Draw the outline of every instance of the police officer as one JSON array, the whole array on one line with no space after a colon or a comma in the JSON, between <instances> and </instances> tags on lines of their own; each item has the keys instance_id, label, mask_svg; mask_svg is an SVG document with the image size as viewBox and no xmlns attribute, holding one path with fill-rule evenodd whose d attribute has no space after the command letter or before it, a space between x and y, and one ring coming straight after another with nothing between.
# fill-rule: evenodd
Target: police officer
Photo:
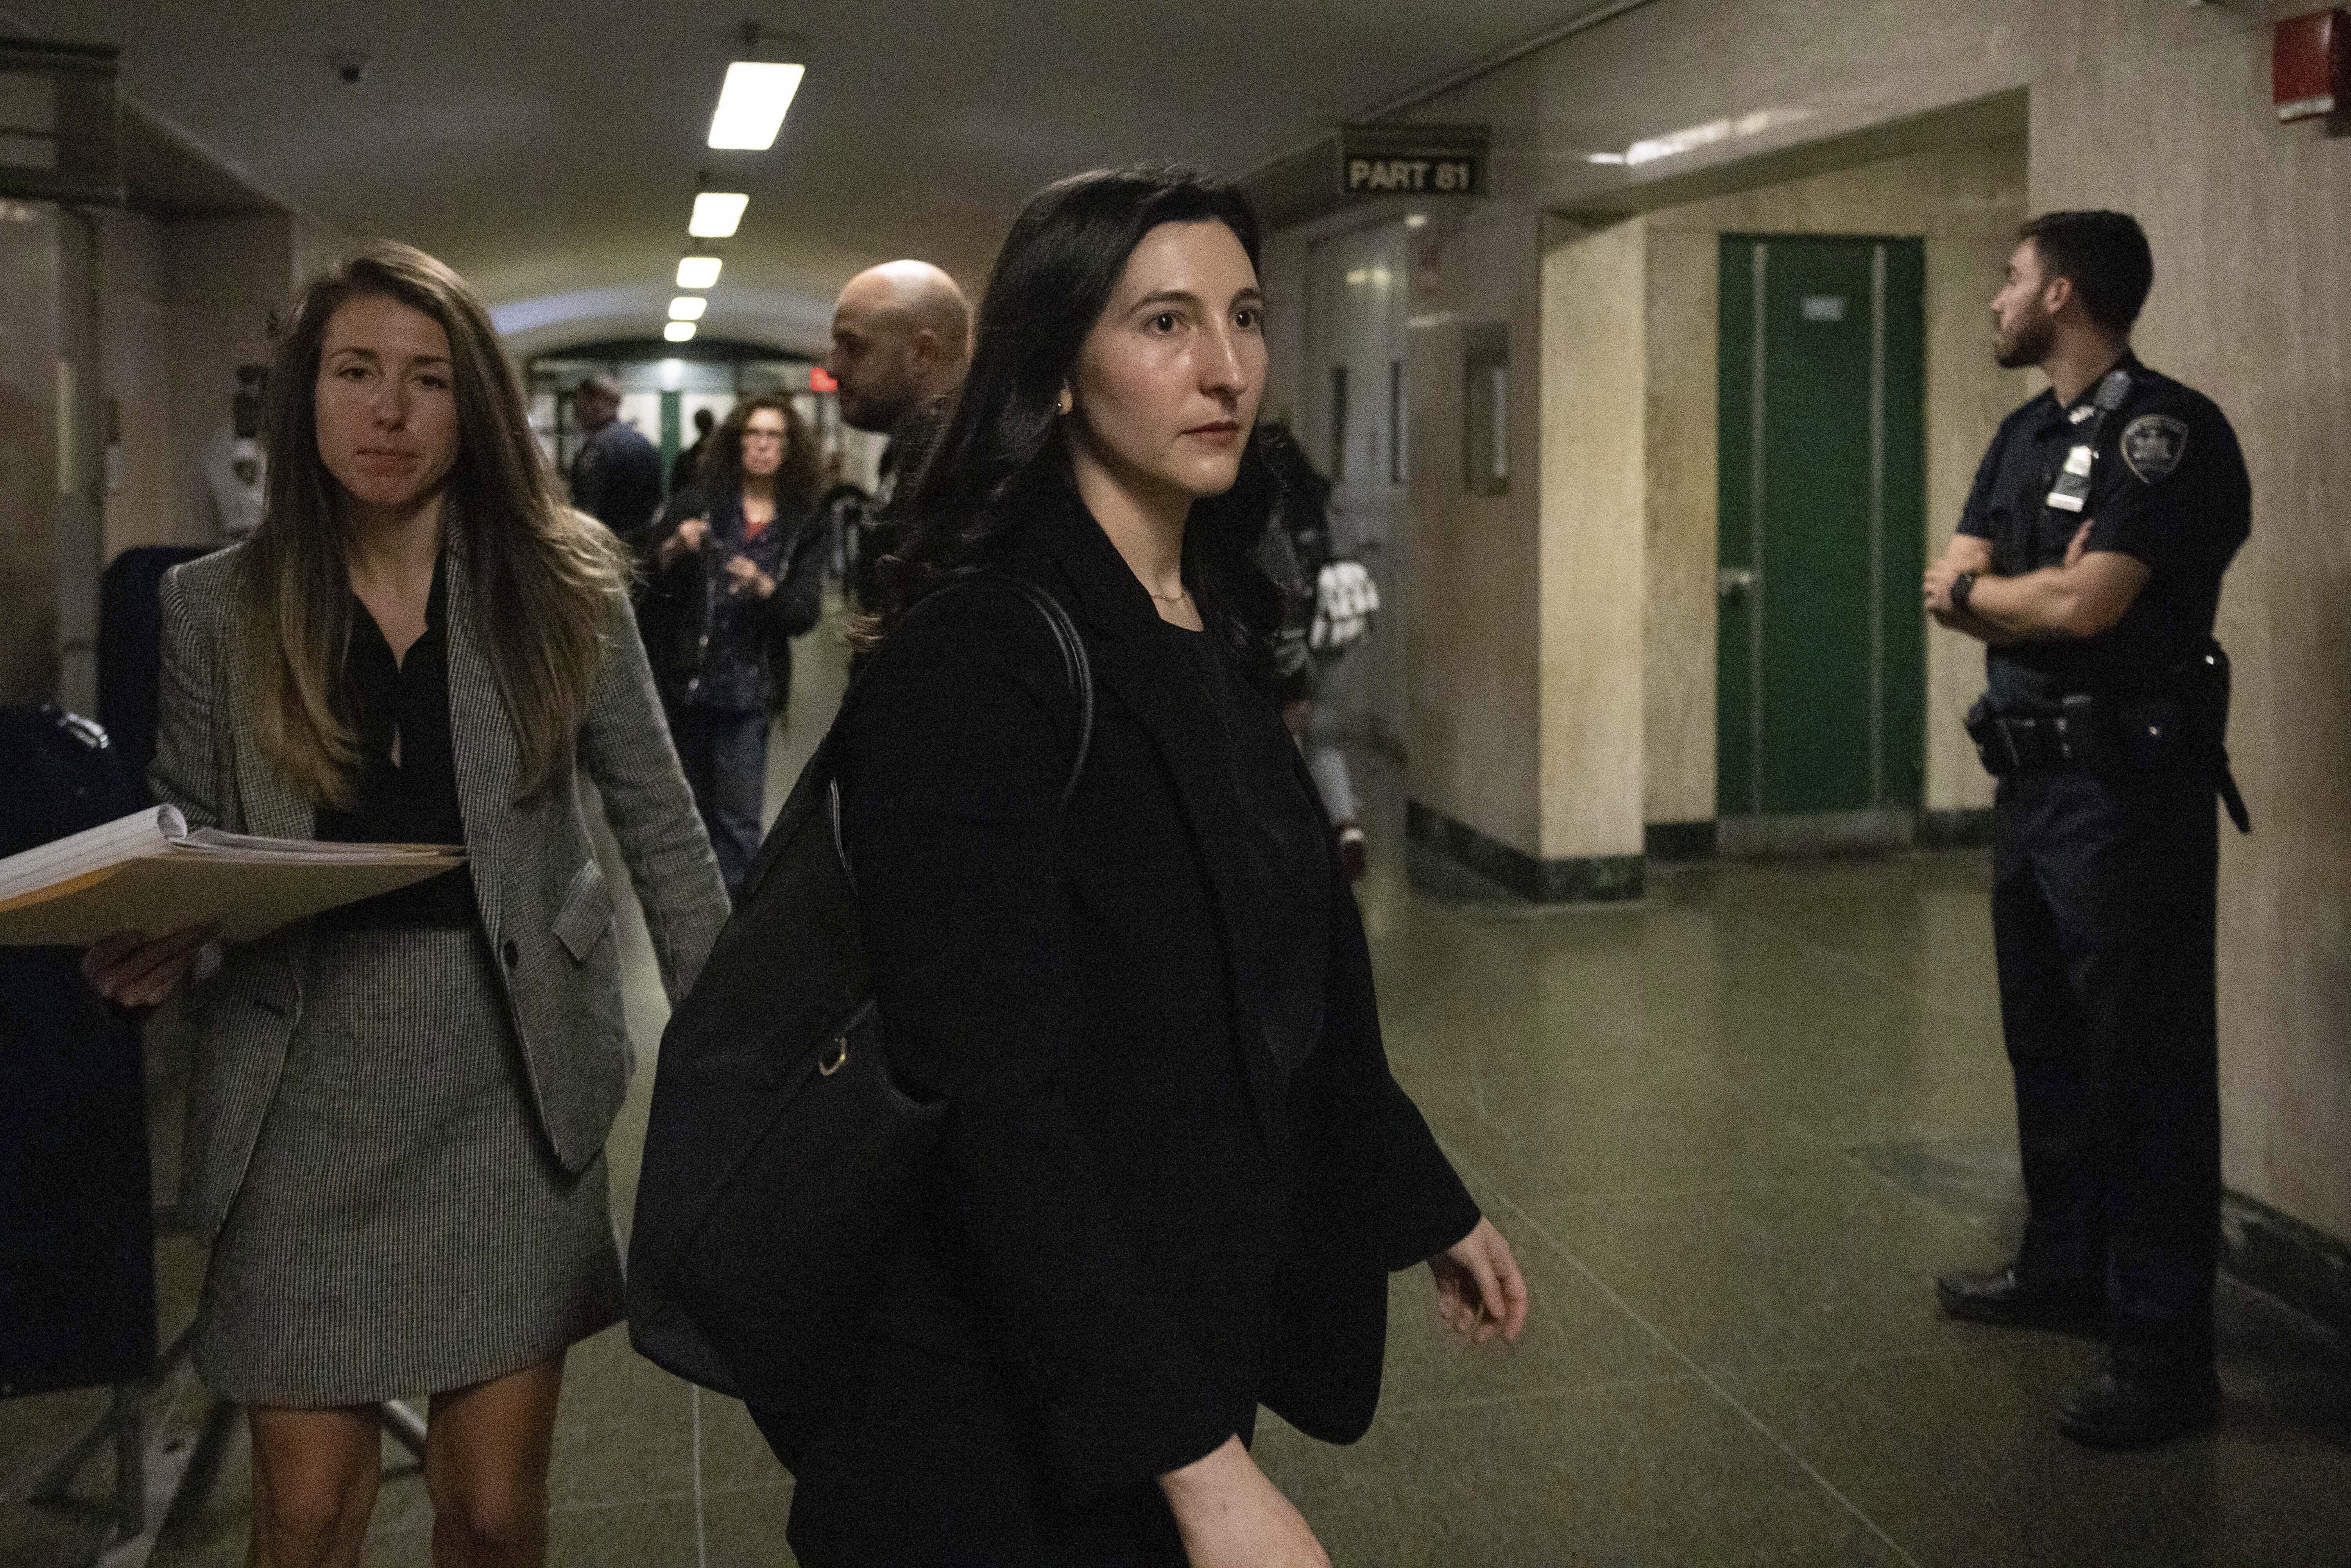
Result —
<instances>
[{"instance_id":1,"label":"police officer","mask_svg":"<svg viewBox=\"0 0 2351 1568\"><path fill-rule=\"evenodd\" d=\"M575 420L587 438L572 460L569 477L573 505L593 516L622 538L635 543L653 519L664 499L663 473L658 451L648 439L618 419L622 392L619 382L601 371L583 378L572 393Z\"/></svg>"},{"instance_id":2,"label":"police officer","mask_svg":"<svg viewBox=\"0 0 2351 1568\"><path fill-rule=\"evenodd\" d=\"M1955 538L1924 578L1925 606L1938 622L1986 643L1989 688L1968 725L1987 767L2001 778L1993 814L1993 919L2004 1033L2014 1076L2029 1222L2010 1267L1938 1280L1941 1308L1956 1318L2104 1333L2109 1345L2103 1369L2059 1402L2064 1434L2089 1446L2137 1448L2212 1425L2219 1412L2211 1325L2220 1190L2215 1007L2216 790L2245 827L2223 748L2227 664L2210 637L2223 574L2250 529L2250 481L2231 424L2210 399L2140 364L2127 337L2154 278L2151 251L2137 221L2120 213L2051 213L2024 225L1992 308L1999 363L2043 370L2052 386L2005 420L1983 461Z\"/></svg>"}]
</instances>

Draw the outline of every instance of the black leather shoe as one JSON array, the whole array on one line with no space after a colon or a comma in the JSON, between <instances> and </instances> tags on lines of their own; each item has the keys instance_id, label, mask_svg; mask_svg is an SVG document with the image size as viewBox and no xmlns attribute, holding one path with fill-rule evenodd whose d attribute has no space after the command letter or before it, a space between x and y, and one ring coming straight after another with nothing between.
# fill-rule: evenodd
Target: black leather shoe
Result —
<instances>
[{"instance_id":1,"label":"black leather shoe","mask_svg":"<svg viewBox=\"0 0 2351 1568\"><path fill-rule=\"evenodd\" d=\"M2030 1285L2011 1267L1996 1270L1960 1272L1938 1277L1935 1290L1943 1312L1951 1317L2004 1326L2036 1327L2071 1333L2097 1334L2104 1331L2106 1316L2103 1301L2088 1291Z\"/></svg>"},{"instance_id":2,"label":"black leather shoe","mask_svg":"<svg viewBox=\"0 0 2351 1568\"><path fill-rule=\"evenodd\" d=\"M2150 1448L2175 1437L2212 1428L2218 1423L2221 1392L2209 1363L2158 1372L2125 1372L2110 1362L2100 1372L2068 1393L2060 1401L2057 1420L2064 1436L2085 1446L2112 1451Z\"/></svg>"}]
</instances>

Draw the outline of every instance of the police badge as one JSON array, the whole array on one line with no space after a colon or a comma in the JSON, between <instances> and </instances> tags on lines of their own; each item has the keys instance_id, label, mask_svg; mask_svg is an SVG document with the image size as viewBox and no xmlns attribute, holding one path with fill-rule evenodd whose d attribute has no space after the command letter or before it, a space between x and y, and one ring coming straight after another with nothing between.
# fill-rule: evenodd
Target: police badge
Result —
<instances>
[{"instance_id":1,"label":"police badge","mask_svg":"<svg viewBox=\"0 0 2351 1568\"><path fill-rule=\"evenodd\" d=\"M2160 414L2147 414L2132 421L2120 438L2120 452L2127 466L2142 482L2152 485L2162 480L2176 469L2187 452L2189 427L2178 418Z\"/></svg>"}]
</instances>

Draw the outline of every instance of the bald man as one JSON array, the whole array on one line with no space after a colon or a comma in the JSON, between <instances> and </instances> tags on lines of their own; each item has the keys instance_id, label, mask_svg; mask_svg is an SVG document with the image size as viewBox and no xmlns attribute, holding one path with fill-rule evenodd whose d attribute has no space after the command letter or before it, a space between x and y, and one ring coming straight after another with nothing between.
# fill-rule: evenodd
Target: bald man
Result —
<instances>
[{"instance_id":1,"label":"bald man","mask_svg":"<svg viewBox=\"0 0 2351 1568\"><path fill-rule=\"evenodd\" d=\"M899 260L868 269L853 277L840 294L831 323L831 347L825 367L839 383L839 402L843 421L856 429L893 434L913 414L931 407L959 385L969 356L969 308L960 289L942 269L922 261Z\"/></svg>"},{"instance_id":2,"label":"bald man","mask_svg":"<svg viewBox=\"0 0 2351 1568\"><path fill-rule=\"evenodd\" d=\"M852 427L891 436L881 461L881 492L855 535L847 576L851 596L862 608L873 608L872 564L895 547L905 520L896 501L898 486L918 469L937 431L943 401L960 385L969 356L970 312L962 291L942 269L921 261L899 260L868 269L852 278L837 298L826 369L836 378L841 419Z\"/></svg>"}]
</instances>

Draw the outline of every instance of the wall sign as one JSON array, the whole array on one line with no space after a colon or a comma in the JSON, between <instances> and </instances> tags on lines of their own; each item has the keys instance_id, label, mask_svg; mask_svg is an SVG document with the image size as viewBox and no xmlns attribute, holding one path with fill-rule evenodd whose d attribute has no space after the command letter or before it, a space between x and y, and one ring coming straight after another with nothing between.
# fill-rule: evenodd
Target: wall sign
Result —
<instances>
[{"instance_id":1,"label":"wall sign","mask_svg":"<svg viewBox=\"0 0 2351 1568\"><path fill-rule=\"evenodd\" d=\"M1474 157L1450 156L1447 157L1355 157L1348 160L1346 172L1347 191L1353 195L1395 193L1466 195L1478 193L1480 159Z\"/></svg>"},{"instance_id":2,"label":"wall sign","mask_svg":"<svg viewBox=\"0 0 2351 1568\"><path fill-rule=\"evenodd\" d=\"M1383 126L1345 128L1339 137L1341 193L1349 200L1395 196L1422 197L1468 197L1487 194L1487 129L1482 126Z\"/></svg>"}]
</instances>

